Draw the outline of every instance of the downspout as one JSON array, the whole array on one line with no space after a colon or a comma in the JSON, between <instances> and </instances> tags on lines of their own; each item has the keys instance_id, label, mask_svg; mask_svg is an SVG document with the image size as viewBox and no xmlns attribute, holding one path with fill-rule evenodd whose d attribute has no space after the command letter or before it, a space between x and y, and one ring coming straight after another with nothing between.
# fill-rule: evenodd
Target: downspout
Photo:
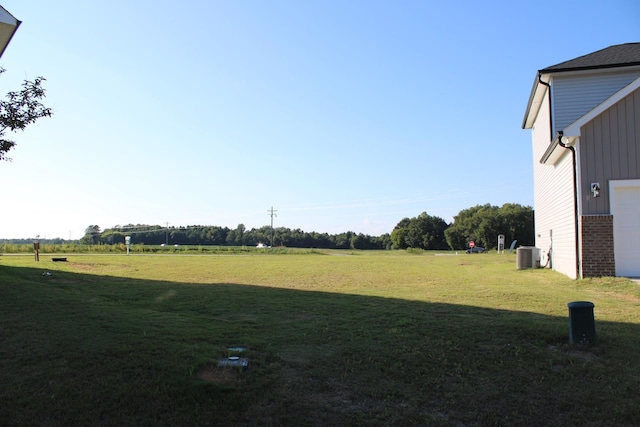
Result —
<instances>
[{"instance_id":1,"label":"downspout","mask_svg":"<svg viewBox=\"0 0 640 427\"><path fill-rule=\"evenodd\" d=\"M576 262L576 277L581 279L580 270L580 259L579 236L578 206L577 185L577 166L576 153L575 148L571 145L567 144L562 141L563 135L563 131L558 131L558 144L564 148L571 150L572 154L573 168L573 187L574 207L575 229L575 240Z\"/></svg>"}]
</instances>

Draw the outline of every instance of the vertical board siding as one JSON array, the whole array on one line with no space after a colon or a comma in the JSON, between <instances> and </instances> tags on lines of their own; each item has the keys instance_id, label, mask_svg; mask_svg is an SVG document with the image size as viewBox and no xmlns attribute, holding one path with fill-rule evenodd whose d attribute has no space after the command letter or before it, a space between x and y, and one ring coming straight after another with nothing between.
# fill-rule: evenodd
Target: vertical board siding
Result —
<instances>
[{"instance_id":1,"label":"vertical board siding","mask_svg":"<svg viewBox=\"0 0 640 427\"><path fill-rule=\"evenodd\" d=\"M614 145L613 129L616 125L617 117L615 109L608 109L602 116L602 131L601 135L602 141L608 141L600 145L596 150L596 155L602 156L602 162L597 162L596 176L605 176L608 165L614 165L612 153ZM600 212L607 213L606 201L604 199L604 193L607 193L608 182L598 179L601 188L599 196L595 198L597 202L596 209ZM587 196L592 196L589 191L591 187L586 187ZM588 186L590 186L591 179L585 175L585 179L589 180ZM618 140L614 144L619 148Z\"/></svg>"},{"instance_id":2,"label":"vertical board siding","mask_svg":"<svg viewBox=\"0 0 640 427\"><path fill-rule=\"evenodd\" d=\"M559 130L563 129L581 117L614 94L629 84L640 76L639 71L610 74L559 76L553 77L553 84L554 134Z\"/></svg>"},{"instance_id":3,"label":"vertical board siding","mask_svg":"<svg viewBox=\"0 0 640 427\"><path fill-rule=\"evenodd\" d=\"M640 179L640 151L638 147L640 139L640 89L638 89L586 124L581 128L580 147L580 185L582 197L582 215L610 214L610 196L608 192L608 184L610 180ZM590 182L599 182L601 189L600 195L594 198L590 191Z\"/></svg>"},{"instance_id":4,"label":"vertical board siding","mask_svg":"<svg viewBox=\"0 0 640 427\"><path fill-rule=\"evenodd\" d=\"M625 98L627 106L627 130L625 138L625 141L629 151L629 163L630 173L634 174L637 178L640 167L640 162L638 158L640 154L640 152L637 145L640 119L640 90L636 90Z\"/></svg>"},{"instance_id":5,"label":"vertical board siding","mask_svg":"<svg viewBox=\"0 0 640 427\"><path fill-rule=\"evenodd\" d=\"M628 175L628 165L626 153L622 153L626 150L626 145L620 143L620 124L624 121L621 121L621 110L624 111L624 107L619 103L611 107L611 135L609 157L612 165L617 163L619 172L623 175Z\"/></svg>"}]
</instances>

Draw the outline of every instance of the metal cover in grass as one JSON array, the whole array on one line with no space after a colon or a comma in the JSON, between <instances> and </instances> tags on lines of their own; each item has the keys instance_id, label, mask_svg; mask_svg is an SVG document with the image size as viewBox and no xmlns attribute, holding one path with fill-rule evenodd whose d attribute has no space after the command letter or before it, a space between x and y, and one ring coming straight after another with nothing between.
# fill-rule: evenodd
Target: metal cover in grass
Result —
<instances>
[{"instance_id":1,"label":"metal cover in grass","mask_svg":"<svg viewBox=\"0 0 640 427\"><path fill-rule=\"evenodd\" d=\"M248 367L248 359L246 358L240 358L236 356L232 356L227 358L221 359L218 362L218 366L221 367L237 367L242 368L244 369Z\"/></svg>"}]
</instances>

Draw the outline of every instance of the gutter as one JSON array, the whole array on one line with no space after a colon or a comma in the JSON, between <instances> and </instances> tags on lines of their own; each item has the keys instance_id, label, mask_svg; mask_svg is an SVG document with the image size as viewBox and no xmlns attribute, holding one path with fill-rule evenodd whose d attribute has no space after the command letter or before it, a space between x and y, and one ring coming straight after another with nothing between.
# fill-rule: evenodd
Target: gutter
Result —
<instances>
[{"instance_id":1,"label":"gutter","mask_svg":"<svg viewBox=\"0 0 640 427\"><path fill-rule=\"evenodd\" d=\"M555 138L544 153L540 161L541 164L546 164L549 159L559 144L559 138ZM564 148L568 148L563 146L562 146Z\"/></svg>"}]
</instances>

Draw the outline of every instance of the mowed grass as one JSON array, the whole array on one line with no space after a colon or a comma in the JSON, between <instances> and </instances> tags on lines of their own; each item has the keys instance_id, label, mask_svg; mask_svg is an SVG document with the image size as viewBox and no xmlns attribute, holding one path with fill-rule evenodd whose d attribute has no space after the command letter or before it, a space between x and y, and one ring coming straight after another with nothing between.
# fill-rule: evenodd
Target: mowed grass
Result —
<instances>
[{"instance_id":1,"label":"mowed grass","mask_svg":"<svg viewBox=\"0 0 640 427\"><path fill-rule=\"evenodd\" d=\"M635 283L622 278L573 281L549 270L515 270L515 254L437 255L432 253L311 251L304 253L265 255L67 255L68 263L52 262L50 256L0 256L0 425L154 425L325 426L349 425L563 426L640 425L640 342L640 291ZM587 300L595 304L597 343L586 347L568 345L568 301ZM218 367L218 361L234 354L249 360L248 369ZM242 346L243 352L228 349Z\"/></svg>"}]
</instances>

